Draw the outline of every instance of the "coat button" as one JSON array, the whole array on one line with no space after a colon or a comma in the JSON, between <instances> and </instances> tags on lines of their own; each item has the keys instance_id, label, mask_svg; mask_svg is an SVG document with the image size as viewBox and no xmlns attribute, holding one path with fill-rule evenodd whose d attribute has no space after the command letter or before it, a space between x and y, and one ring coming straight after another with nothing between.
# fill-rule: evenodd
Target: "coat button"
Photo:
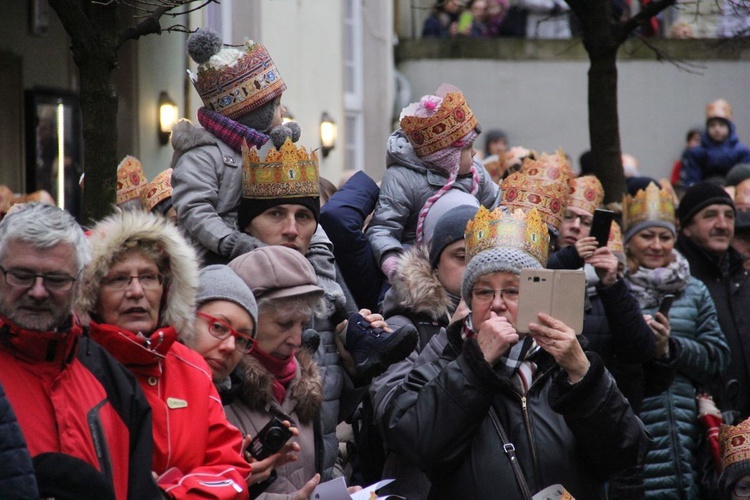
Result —
<instances>
[{"instance_id":1,"label":"coat button","mask_svg":"<svg viewBox=\"0 0 750 500\"><path fill-rule=\"evenodd\" d=\"M148 378L148 384L152 386L153 386L157 385L158 381L157 377L152 376Z\"/></svg>"},{"instance_id":2,"label":"coat button","mask_svg":"<svg viewBox=\"0 0 750 500\"><path fill-rule=\"evenodd\" d=\"M228 163L235 164L235 160L234 157L229 156L225 156L224 159L224 161Z\"/></svg>"}]
</instances>

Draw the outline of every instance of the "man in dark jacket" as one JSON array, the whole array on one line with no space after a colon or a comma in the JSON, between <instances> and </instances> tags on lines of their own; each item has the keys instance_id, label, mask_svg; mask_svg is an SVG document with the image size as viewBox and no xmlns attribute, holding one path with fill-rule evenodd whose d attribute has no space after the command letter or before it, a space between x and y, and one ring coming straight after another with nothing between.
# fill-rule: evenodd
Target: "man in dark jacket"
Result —
<instances>
[{"instance_id":1,"label":"man in dark jacket","mask_svg":"<svg viewBox=\"0 0 750 500\"><path fill-rule=\"evenodd\" d=\"M743 265L744 257L730 245L734 235L735 209L732 199L721 187L708 183L699 183L688 189L678 207L677 214L681 228L676 247L687 259L690 265L691 274L704 283L708 289L717 309L720 326L731 349L730 365L717 397L722 410L734 409L733 423L746 419L750 414L750 378L748 365L750 359L750 281L748 272Z\"/></svg>"},{"instance_id":2,"label":"man in dark jacket","mask_svg":"<svg viewBox=\"0 0 750 500\"><path fill-rule=\"evenodd\" d=\"M118 498L147 499L162 498L151 476L152 439L150 407L132 375L85 334L72 310L79 288L79 280L84 267L90 259L88 244L82 231L70 214L53 206L31 203L12 210L0 223L0 340L0 380L14 409L32 457L48 452L63 453L88 462L111 484Z\"/></svg>"}]
</instances>

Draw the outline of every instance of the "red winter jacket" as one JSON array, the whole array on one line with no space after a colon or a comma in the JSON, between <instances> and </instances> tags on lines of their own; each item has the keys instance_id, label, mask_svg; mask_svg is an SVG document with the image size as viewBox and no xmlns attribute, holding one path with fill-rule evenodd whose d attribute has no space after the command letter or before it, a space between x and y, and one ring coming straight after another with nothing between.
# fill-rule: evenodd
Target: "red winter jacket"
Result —
<instances>
[{"instance_id":1,"label":"red winter jacket","mask_svg":"<svg viewBox=\"0 0 750 500\"><path fill-rule=\"evenodd\" d=\"M82 335L82 330L77 322L65 332L41 332L22 329L0 315L0 380L14 409L32 457L44 452L61 452L86 461L111 480L118 500L160 498L160 493L151 476L152 441L151 436L151 409L132 375L90 338Z\"/></svg>"},{"instance_id":2,"label":"red winter jacket","mask_svg":"<svg viewBox=\"0 0 750 500\"><path fill-rule=\"evenodd\" d=\"M153 470L160 476L157 482L164 491L175 498L232 499L249 499L246 481L251 472L251 467L241 456L242 433L227 421L216 389L212 381L210 368L199 354L177 342L177 335L173 327L160 328L147 339L111 325L91 322L91 336L134 373L152 408L154 449Z\"/></svg>"}]
</instances>

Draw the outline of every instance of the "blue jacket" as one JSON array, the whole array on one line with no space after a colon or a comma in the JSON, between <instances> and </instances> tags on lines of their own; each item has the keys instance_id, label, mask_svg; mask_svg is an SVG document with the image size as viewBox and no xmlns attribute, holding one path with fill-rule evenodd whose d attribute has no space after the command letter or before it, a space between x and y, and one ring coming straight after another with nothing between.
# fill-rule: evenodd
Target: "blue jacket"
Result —
<instances>
[{"instance_id":1,"label":"blue jacket","mask_svg":"<svg viewBox=\"0 0 750 500\"><path fill-rule=\"evenodd\" d=\"M666 391L657 395L644 398L640 417L655 440L646 457L644 468L646 495L661 498L700 498L696 459L699 441L705 430L699 422L696 399L696 388L708 383L727 369L730 357L729 347L719 326L716 310L710 295L704 284L692 276L685 289L678 294L670 311L671 338L679 344L682 353L676 364L677 368L674 381ZM655 308L644 308L643 313L655 315Z\"/></svg>"},{"instance_id":2,"label":"blue jacket","mask_svg":"<svg viewBox=\"0 0 750 500\"><path fill-rule=\"evenodd\" d=\"M684 187L687 188L694 184L713 176L725 177L728 171L738 163L750 163L750 148L740 142L737 136L734 123L728 121L730 133L726 140L720 143L713 141L705 130L701 135L701 144L684 152L682 160L682 176Z\"/></svg>"},{"instance_id":3,"label":"blue jacket","mask_svg":"<svg viewBox=\"0 0 750 500\"><path fill-rule=\"evenodd\" d=\"M377 311L380 292L385 277L381 272L369 241L363 231L364 220L374 210L379 194L379 187L365 172L360 171L354 174L325 204L321 209L319 221L333 245L333 253L345 282L359 307Z\"/></svg>"},{"instance_id":4,"label":"blue jacket","mask_svg":"<svg viewBox=\"0 0 750 500\"><path fill-rule=\"evenodd\" d=\"M33 466L24 438L12 408L5 394L4 389L0 385L0 465L0 491L4 499L33 499L39 497Z\"/></svg>"}]
</instances>

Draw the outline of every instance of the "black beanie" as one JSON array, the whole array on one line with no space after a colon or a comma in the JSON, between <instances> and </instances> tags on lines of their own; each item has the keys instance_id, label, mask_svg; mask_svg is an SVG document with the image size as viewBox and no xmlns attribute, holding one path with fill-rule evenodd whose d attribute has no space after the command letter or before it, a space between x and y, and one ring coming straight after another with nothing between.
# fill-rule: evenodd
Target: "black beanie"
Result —
<instances>
[{"instance_id":1,"label":"black beanie","mask_svg":"<svg viewBox=\"0 0 750 500\"><path fill-rule=\"evenodd\" d=\"M631 196L635 196L639 190L644 190L652 183L656 184L657 187L659 187L659 183L657 180L647 176L635 176L633 177L629 177L625 179L626 183L626 187L627 193Z\"/></svg>"},{"instance_id":2,"label":"black beanie","mask_svg":"<svg viewBox=\"0 0 750 500\"><path fill-rule=\"evenodd\" d=\"M442 253L445 248L456 241L463 240L465 236L465 231L468 221L472 220L478 211L478 207L471 205L463 205L451 209L441 216L437 221L430 245L429 254L430 262L432 269L436 269Z\"/></svg>"},{"instance_id":3,"label":"black beanie","mask_svg":"<svg viewBox=\"0 0 750 500\"><path fill-rule=\"evenodd\" d=\"M681 229L689 225L692 219L699 211L708 206L714 204L724 204L729 206L736 211L733 201L729 194L721 187L715 184L703 182L691 186L685 193L679 203L676 213Z\"/></svg>"},{"instance_id":4,"label":"black beanie","mask_svg":"<svg viewBox=\"0 0 750 500\"><path fill-rule=\"evenodd\" d=\"M294 204L301 205L309 209L317 222L319 218L320 208L320 201L319 196L291 197L286 198L279 196L280 197L269 199L264 199L242 198L238 210L238 229L243 232L246 227L253 219L267 210L273 207L284 204Z\"/></svg>"}]
</instances>

